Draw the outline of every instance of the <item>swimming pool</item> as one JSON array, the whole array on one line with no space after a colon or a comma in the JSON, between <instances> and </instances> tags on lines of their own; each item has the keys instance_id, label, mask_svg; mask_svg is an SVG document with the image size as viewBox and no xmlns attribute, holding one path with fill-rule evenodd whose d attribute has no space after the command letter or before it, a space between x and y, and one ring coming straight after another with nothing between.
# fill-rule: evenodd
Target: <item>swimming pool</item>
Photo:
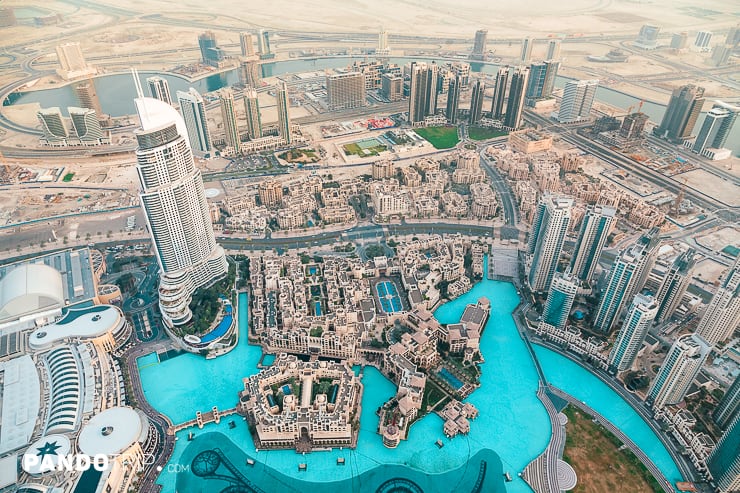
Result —
<instances>
[{"instance_id":1,"label":"swimming pool","mask_svg":"<svg viewBox=\"0 0 740 493\"><path fill-rule=\"evenodd\" d=\"M446 381L456 390L458 390L463 387L464 383L456 377L445 368L441 368L438 375Z\"/></svg>"},{"instance_id":2,"label":"swimming pool","mask_svg":"<svg viewBox=\"0 0 740 493\"><path fill-rule=\"evenodd\" d=\"M388 313L400 312L403 308L399 293L395 285L392 281L382 281L375 285L376 292L383 312Z\"/></svg>"},{"instance_id":3,"label":"swimming pool","mask_svg":"<svg viewBox=\"0 0 740 493\"><path fill-rule=\"evenodd\" d=\"M255 452L253 442L244 421L237 418L235 428L229 429L228 420L206 426L203 430L193 429L196 441L177 440L170 464L179 464L196 453L188 448L198 443L198 437L212 431L221 432L257 462L253 469L280 481L325 482L328 477L340 484L355 484L363 474L373 474L378 465L392 465L416 470L433 475L479 467L472 460L476 453L489 451L500 458L499 478L503 471L510 472L514 480L504 486L507 493L531 493L530 488L516 475L547 446L550 434L550 424L543 406L536 396L538 381L534 365L510 315L520 300L512 284L496 281L485 280L478 283L466 294L436 310L434 315L442 323L457 323L467 304L485 295L491 302L491 313L481 340L480 348L485 360L481 368L480 387L467 399L481 411L480 416L472 422L470 435L447 439L442 432L443 421L433 413L413 424L407 441L402 441L397 449L386 449L376 432L378 420L375 410L395 393L397 387L372 367L365 367L362 379L364 391L357 449L316 452L302 456L291 450ZM145 394L152 405L178 423L194 418L195 410L209 410L213 404L224 410L234 406L243 377L256 373L261 349L247 344L245 332L241 332L239 345L230 353L209 361L195 355L187 354L156 364L150 355L140 358L139 363ZM678 470L661 444L637 414L615 393L585 370L552 351L536 347L547 376L557 386L588 403L617 425L639 445L670 480L678 477ZM157 481L164 486L163 493L173 493L181 479L165 468ZM238 318L243 331L246 318L246 295L241 293L239 299ZM298 472L298 463L307 463L307 471ZM337 466L338 458L345 458L347 466ZM303 485L285 491L300 491L307 483L293 483ZM434 444L440 438L445 446L440 449ZM187 436L188 430L179 433L180 438ZM450 481L442 485L449 489Z\"/></svg>"},{"instance_id":4,"label":"swimming pool","mask_svg":"<svg viewBox=\"0 0 740 493\"><path fill-rule=\"evenodd\" d=\"M224 314L218 325L211 331L200 338L200 343L205 344L209 343L223 336L232 325L233 316L232 313L232 307L231 302L225 301Z\"/></svg>"}]
</instances>

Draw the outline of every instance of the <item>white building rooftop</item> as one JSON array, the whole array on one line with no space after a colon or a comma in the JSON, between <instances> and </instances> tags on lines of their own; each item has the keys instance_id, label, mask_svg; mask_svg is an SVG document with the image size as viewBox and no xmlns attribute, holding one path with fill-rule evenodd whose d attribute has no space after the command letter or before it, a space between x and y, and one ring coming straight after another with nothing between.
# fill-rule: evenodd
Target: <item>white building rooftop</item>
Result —
<instances>
[{"instance_id":1,"label":"white building rooftop","mask_svg":"<svg viewBox=\"0 0 740 493\"><path fill-rule=\"evenodd\" d=\"M48 348L55 343L69 338L90 339L95 338L115 329L122 320L122 313L117 307L110 305L100 305L87 308L69 310L64 317L55 323L37 329L29 336L29 346L35 350Z\"/></svg>"},{"instance_id":2,"label":"white building rooftop","mask_svg":"<svg viewBox=\"0 0 740 493\"><path fill-rule=\"evenodd\" d=\"M35 427L36 419L40 412L41 391L39 377L34 362L30 356L25 355L0 363L0 374L2 374L1 404L0 437L0 455L28 445Z\"/></svg>"},{"instance_id":3,"label":"white building rooftop","mask_svg":"<svg viewBox=\"0 0 740 493\"><path fill-rule=\"evenodd\" d=\"M21 466L23 470L32 475L37 475L54 470L59 462L60 456L66 456L71 453L71 444L69 438L63 435L55 434L42 436L37 440L27 449L21 462ZM48 467L51 465L55 467Z\"/></svg>"},{"instance_id":4,"label":"white building rooftop","mask_svg":"<svg viewBox=\"0 0 740 493\"><path fill-rule=\"evenodd\" d=\"M115 407L106 410L92 417L82 429L78 438L78 446L81 452L92 456L98 454L114 455L122 453L136 442L140 440L148 425L143 420L142 416L130 407Z\"/></svg>"},{"instance_id":5,"label":"white building rooftop","mask_svg":"<svg viewBox=\"0 0 740 493\"><path fill-rule=\"evenodd\" d=\"M1 459L0 460L0 490L9 486L18 484L17 457L15 453Z\"/></svg>"}]
</instances>

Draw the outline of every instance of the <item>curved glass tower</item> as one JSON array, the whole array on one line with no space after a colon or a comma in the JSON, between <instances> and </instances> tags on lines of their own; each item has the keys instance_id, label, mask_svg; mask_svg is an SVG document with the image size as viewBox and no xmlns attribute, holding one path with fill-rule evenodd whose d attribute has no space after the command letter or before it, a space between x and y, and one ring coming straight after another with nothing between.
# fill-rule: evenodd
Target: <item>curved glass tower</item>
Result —
<instances>
[{"instance_id":1,"label":"curved glass tower","mask_svg":"<svg viewBox=\"0 0 740 493\"><path fill-rule=\"evenodd\" d=\"M140 198L160 268L159 305L165 323L170 327L186 324L193 317L189 306L193 292L200 287L209 285L227 273L228 266L223 249L216 244L200 172L195 166L184 121L176 110L164 102L153 98L139 97L134 101L141 120L141 129L137 130L137 170L141 185Z\"/></svg>"}]
</instances>

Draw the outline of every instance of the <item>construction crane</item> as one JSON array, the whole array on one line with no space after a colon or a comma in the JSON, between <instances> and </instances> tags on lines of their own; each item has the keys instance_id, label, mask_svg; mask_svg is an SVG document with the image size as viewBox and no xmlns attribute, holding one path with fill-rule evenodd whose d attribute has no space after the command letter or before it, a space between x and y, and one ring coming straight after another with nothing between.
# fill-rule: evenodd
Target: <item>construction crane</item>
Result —
<instances>
[{"instance_id":1,"label":"construction crane","mask_svg":"<svg viewBox=\"0 0 740 493\"><path fill-rule=\"evenodd\" d=\"M684 199L687 180L686 178L683 178L683 183L681 188L676 198L673 205L673 212L675 216L679 216L680 207Z\"/></svg>"}]
</instances>

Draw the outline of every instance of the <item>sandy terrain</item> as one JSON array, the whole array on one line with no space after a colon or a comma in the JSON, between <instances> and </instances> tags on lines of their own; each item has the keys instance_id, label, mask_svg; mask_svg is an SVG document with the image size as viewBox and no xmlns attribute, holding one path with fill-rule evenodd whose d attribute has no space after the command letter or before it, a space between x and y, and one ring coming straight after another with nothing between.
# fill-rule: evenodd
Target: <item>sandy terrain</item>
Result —
<instances>
[{"instance_id":1,"label":"sandy terrain","mask_svg":"<svg viewBox=\"0 0 740 493\"><path fill-rule=\"evenodd\" d=\"M705 258L697 262L694 272L694 277L712 285L719 280L722 275L727 269L727 267L709 258Z\"/></svg>"},{"instance_id":2,"label":"sandy terrain","mask_svg":"<svg viewBox=\"0 0 740 493\"><path fill-rule=\"evenodd\" d=\"M718 178L706 171L699 169L678 175L673 178L679 181L685 178L687 181L687 185L719 200L726 204L734 207L740 205L740 191L737 186L725 180Z\"/></svg>"},{"instance_id":3,"label":"sandy terrain","mask_svg":"<svg viewBox=\"0 0 740 493\"><path fill-rule=\"evenodd\" d=\"M537 0L521 0L517 2L498 2L495 6L485 0L454 2L447 0L413 0L402 3L392 0L356 0L352 1L326 0L319 2L297 2L285 0L250 4L249 9L236 8L233 1L216 0L208 3L207 13L201 4L192 4L181 9L178 14L166 14L171 18L194 21L208 19L208 13L229 13L218 17L221 25L242 25L246 27L319 31L375 31L382 25L392 32L414 32L422 25L428 32L436 34L472 36L472 31L481 26L488 26L495 38L528 31L534 34L547 35L555 31L576 34L585 32L606 33L634 30L650 19L658 19L665 30L681 27L687 29L704 25L708 22L716 22L715 29L732 21L730 14L723 18L722 14L734 12L736 4L728 1L709 0L702 3L702 8L714 10L718 14L703 18L685 8L695 5L694 1L682 0L675 2L661 1L633 3L596 0L570 0L567 4ZM170 1L136 1L126 3L126 9L142 12L172 12ZM507 18L507 22L501 22L502 17Z\"/></svg>"},{"instance_id":4,"label":"sandy terrain","mask_svg":"<svg viewBox=\"0 0 740 493\"><path fill-rule=\"evenodd\" d=\"M696 241L702 245L712 249L718 252L729 245L740 246L740 228L734 227L725 227L702 236L696 238Z\"/></svg>"}]
</instances>

